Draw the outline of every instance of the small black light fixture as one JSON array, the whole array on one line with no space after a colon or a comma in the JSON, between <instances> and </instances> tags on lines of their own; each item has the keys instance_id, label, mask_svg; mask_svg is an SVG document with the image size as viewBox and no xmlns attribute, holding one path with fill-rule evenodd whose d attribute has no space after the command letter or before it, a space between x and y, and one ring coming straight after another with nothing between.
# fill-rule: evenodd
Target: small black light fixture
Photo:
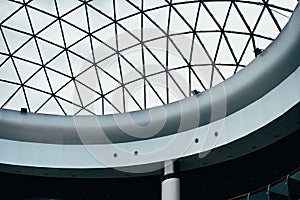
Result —
<instances>
[{"instance_id":1,"label":"small black light fixture","mask_svg":"<svg viewBox=\"0 0 300 200\"><path fill-rule=\"evenodd\" d=\"M259 48L255 48L254 50L255 56L256 57L259 55L263 52L263 50Z\"/></svg>"},{"instance_id":2,"label":"small black light fixture","mask_svg":"<svg viewBox=\"0 0 300 200\"><path fill-rule=\"evenodd\" d=\"M201 93L201 92L195 89L190 92L194 95L197 95Z\"/></svg>"},{"instance_id":3,"label":"small black light fixture","mask_svg":"<svg viewBox=\"0 0 300 200\"><path fill-rule=\"evenodd\" d=\"M21 113L27 113L27 108L21 108Z\"/></svg>"}]
</instances>

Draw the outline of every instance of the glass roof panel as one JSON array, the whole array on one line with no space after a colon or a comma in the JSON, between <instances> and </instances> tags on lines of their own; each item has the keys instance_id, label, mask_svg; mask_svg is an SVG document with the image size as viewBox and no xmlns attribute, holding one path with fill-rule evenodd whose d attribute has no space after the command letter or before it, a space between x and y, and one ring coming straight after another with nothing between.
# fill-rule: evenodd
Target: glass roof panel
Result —
<instances>
[{"instance_id":1,"label":"glass roof panel","mask_svg":"<svg viewBox=\"0 0 300 200\"><path fill-rule=\"evenodd\" d=\"M103 115L144 109L173 102L191 96L192 90L205 91L241 70L255 58L254 49L264 50L277 36L288 21L298 0L254 0L220 1L146 0L48 0L33 0L31 1L0 1L0 87L1 95L0 102L1 108L19 110L25 106L30 112L66 115L89 115L94 114Z\"/></svg>"}]
</instances>

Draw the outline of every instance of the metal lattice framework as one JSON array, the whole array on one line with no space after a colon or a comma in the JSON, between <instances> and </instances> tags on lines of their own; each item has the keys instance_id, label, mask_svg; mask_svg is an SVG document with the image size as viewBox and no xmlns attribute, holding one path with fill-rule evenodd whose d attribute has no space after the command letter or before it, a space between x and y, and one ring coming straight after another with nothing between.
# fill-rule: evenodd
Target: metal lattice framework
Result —
<instances>
[{"instance_id":1,"label":"metal lattice framework","mask_svg":"<svg viewBox=\"0 0 300 200\"><path fill-rule=\"evenodd\" d=\"M239 1L203 1L122 0L102 1L92 0L82 1L37 1L14 1L0 2L1 11L0 60L0 102L1 108L14 109L18 110L24 106L31 112L69 115L86 114L105 114L126 112L134 110L146 109L153 106L166 104L190 96L193 89L204 91L230 77L247 65L250 61L273 41L285 25L298 1L259 0ZM180 82L180 77L183 77L184 83Z\"/></svg>"}]
</instances>

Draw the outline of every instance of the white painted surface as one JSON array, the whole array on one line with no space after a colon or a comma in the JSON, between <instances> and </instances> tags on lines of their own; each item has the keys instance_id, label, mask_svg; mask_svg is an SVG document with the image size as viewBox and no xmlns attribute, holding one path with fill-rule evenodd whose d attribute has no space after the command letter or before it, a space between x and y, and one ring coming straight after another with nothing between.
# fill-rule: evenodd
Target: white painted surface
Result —
<instances>
[{"instance_id":1,"label":"white painted surface","mask_svg":"<svg viewBox=\"0 0 300 200\"><path fill-rule=\"evenodd\" d=\"M161 186L162 192L161 200L180 200L180 182L179 178L170 178L163 181Z\"/></svg>"}]
</instances>

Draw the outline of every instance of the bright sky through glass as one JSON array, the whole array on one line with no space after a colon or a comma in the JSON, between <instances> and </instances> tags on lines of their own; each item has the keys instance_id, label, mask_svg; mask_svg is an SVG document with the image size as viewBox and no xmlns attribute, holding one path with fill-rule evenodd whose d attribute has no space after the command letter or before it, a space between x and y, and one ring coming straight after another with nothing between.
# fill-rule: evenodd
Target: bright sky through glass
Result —
<instances>
[{"instance_id":1,"label":"bright sky through glass","mask_svg":"<svg viewBox=\"0 0 300 200\"><path fill-rule=\"evenodd\" d=\"M0 1L0 108L18 110L25 106L30 112L66 115L83 115L96 114L100 115L145 109L155 106L170 103L191 96L194 89L204 91L230 77L243 68L255 58L254 49L265 49L276 37L287 23L297 3L297 0L242 0L233 2L225 1L139 0L47 0L13 1Z\"/></svg>"}]
</instances>

